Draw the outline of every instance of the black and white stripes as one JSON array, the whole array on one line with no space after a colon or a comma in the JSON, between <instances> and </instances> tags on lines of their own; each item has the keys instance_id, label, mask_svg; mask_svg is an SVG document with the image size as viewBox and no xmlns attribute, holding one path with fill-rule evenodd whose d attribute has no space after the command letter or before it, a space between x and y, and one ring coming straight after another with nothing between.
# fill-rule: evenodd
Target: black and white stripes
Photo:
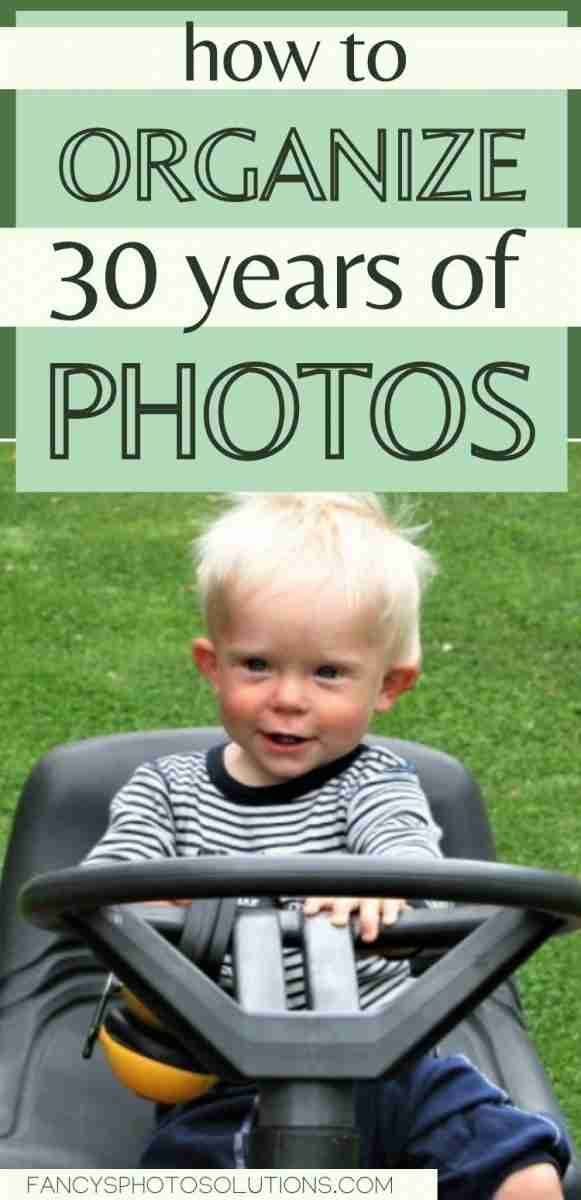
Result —
<instances>
[{"instance_id":1,"label":"black and white stripes","mask_svg":"<svg viewBox=\"0 0 581 1200\"><path fill-rule=\"evenodd\" d=\"M166 857L194 857L200 854L277 853L342 853L440 857L440 831L434 822L413 768L383 747L362 745L342 759L294 780L270 787L252 788L234 781L224 768L222 746L205 753L167 757L142 765L112 801L109 829L84 861L91 866L122 861L154 860ZM362 1009L381 1003L409 976L407 963L387 963L372 955L357 964ZM287 951L285 957L288 1003L291 1008L304 1006L302 967L299 952ZM222 978L225 987L230 988L229 963Z\"/></svg>"}]
</instances>

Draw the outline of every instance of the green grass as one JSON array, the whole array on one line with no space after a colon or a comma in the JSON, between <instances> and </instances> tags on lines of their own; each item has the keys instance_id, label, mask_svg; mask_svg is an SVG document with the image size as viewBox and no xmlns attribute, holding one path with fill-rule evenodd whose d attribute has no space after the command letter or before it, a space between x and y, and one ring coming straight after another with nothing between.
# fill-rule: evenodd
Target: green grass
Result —
<instances>
[{"instance_id":1,"label":"green grass","mask_svg":"<svg viewBox=\"0 0 581 1200\"><path fill-rule=\"evenodd\" d=\"M479 778L489 805L501 859L581 874L581 537L581 445L570 446L570 491L566 495L450 494L418 497L414 522L431 521L426 540L442 568L426 599L424 625L424 672L418 687L388 716L376 722L376 730L428 742L461 757ZM191 668L190 641L201 625L191 582L188 545L205 516L217 507L214 495L15 495L11 447L1 447L0 587L5 640L2 668L3 751L2 830L6 838L19 789L32 764L47 748L60 742L114 731L215 722L214 702ZM531 1029L577 1138L581 1143L581 937L555 939L521 974Z\"/></svg>"}]
</instances>

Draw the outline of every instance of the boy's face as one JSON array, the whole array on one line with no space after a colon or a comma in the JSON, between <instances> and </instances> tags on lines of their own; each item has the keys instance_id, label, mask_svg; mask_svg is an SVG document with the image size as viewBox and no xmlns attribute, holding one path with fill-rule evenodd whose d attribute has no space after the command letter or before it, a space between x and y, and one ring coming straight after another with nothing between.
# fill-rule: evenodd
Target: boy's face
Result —
<instances>
[{"instance_id":1,"label":"boy's face","mask_svg":"<svg viewBox=\"0 0 581 1200\"><path fill-rule=\"evenodd\" d=\"M235 779L255 787L288 781L353 750L367 730L372 711L389 709L399 694L414 683L418 673L414 666L386 671L377 614L373 611L350 613L340 598L311 587L297 587L287 596L276 592L231 596L229 609L213 641L201 637L194 644L194 658L199 669L213 684L219 700L221 720L233 740L227 751L226 765Z\"/></svg>"}]
</instances>

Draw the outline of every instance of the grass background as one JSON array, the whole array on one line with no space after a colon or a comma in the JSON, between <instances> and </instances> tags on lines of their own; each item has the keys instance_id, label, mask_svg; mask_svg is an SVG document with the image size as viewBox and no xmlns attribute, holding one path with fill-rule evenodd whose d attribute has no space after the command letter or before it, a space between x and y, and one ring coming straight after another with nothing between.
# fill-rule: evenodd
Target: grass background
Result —
<instances>
[{"instance_id":1,"label":"grass background","mask_svg":"<svg viewBox=\"0 0 581 1200\"><path fill-rule=\"evenodd\" d=\"M424 672L418 687L374 727L379 732L415 738L460 756L477 776L487 799L501 860L581 874L581 444L571 445L569 494L437 494L416 498L414 522L431 521L425 541L440 562L440 574L427 595L424 622ZM0 598L5 640L0 688L3 725L1 840L6 839L20 786L32 765L45 750L60 742L115 731L215 723L215 709L208 690L191 669L190 641L201 625L191 581L188 545L203 521L217 509L218 497L210 495L152 494L14 494L14 448L3 445L0 449ZM581 1140L581 936L555 939L520 974L532 1032L579 1144Z\"/></svg>"}]
</instances>

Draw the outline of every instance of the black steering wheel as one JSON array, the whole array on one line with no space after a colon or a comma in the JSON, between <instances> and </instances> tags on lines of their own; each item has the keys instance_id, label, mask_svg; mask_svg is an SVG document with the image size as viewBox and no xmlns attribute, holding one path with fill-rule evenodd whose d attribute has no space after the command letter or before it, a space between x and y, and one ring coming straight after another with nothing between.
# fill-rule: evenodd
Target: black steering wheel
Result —
<instances>
[{"instance_id":1,"label":"black steering wheel","mask_svg":"<svg viewBox=\"0 0 581 1200\"><path fill-rule=\"evenodd\" d=\"M312 855L267 856L241 855L76 868L37 876L21 890L22 914L40 927L74 929L180 1040L202 1069L230 1078L260 1080L352 1080L382 1076L412 1054L428 1049L503 981L551 935L581 927L581 883L572 877L540 870L469 860L387 860L374 856ZM301 896L329 894L447 900L484 909L415 910L387 929L373 946L359 944L357 930L333 928L325 916L303 920L296 914L281 920L275 910L260 911L260 927L248 924L257 915L242 907L235 928L232 956L242 975L249 930L259 938L260 952L279 951L285 938L303 938L306 975L312 1002L310 1011L286 1012L281 978L266 972L262 983L252 982L237 1003L182 954L132 904L154 899L204 899L213 897ZM403 991L404 1000L372 1013L357 1012L357 1001L345 1004L345 994L354 998L354 951L399 956L413 947L451 948Z\"/></svg>"}]
</instances>

